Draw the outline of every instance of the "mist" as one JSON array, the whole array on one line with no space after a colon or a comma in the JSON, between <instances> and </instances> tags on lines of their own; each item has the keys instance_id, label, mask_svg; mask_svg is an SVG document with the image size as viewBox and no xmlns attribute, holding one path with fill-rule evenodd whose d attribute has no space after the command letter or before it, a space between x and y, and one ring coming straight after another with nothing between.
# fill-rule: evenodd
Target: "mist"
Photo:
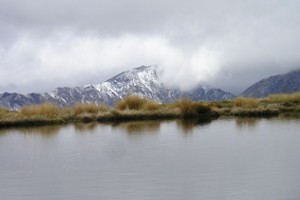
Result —
<instances>
[{"instance_id":1,"label":"mist","mask_svg":"<svg viewBox=\"0 0 300 200\"><path fill-rule=\"evenodd\" d=\"M84 1L40 1L30 0L25 4L17 0L0 0L0 80L0 92L43 92L51 90L59 86L73 87L102 82L116 74L142 65L157 65L161 71L161 80L168 86L186 89L193 87L199 83L207 83L213 86L238 94L260 79L275 74L288 72L299 67L300 59L300 15L298 10L300 2L289 0L284 2L271 0L237 1L186 1L182 2L166 1L136 1L132 0L116 1L96 1L92 0Z\"/></svg>"}]
</instances>

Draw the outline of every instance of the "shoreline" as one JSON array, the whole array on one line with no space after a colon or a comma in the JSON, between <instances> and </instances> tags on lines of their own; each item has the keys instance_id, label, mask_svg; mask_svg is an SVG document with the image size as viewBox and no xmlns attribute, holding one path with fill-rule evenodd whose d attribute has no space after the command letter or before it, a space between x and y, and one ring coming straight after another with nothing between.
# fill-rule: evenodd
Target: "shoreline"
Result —
<instances>
[{"instance_id":1,"label":"shoreline","mask_svg":"<svg viewBox=\"0 0 300 200\"><path fill-rule=\"evenodd\" d=\"M116 114L114 110L113 112L109 112L104 114L98 115L88 115L86 114L78 116L69 116L61 118L28 118L24 119L4 120L6 121L0 120L0 128L27 127L36 126L59 125L74 123L89 123L93 122L106 123L125 122L132 121L145 121L149 120L153 121L162 120L186 120L193 119L202 121L210 121L219 118L219 114L215 112L211 112L204 115L198 115L200 116L192 115L184 116L178 112L171 112L161 113L155 112L143 113L132 111L134 112L119 112Z\"/></svg>"},{"instance_id":2,"label":"shoreline","mask_svg":"<svg viewBox=\"0 0 300 200\"><path fill-rule=\"evenodd\" d=\"M104 123L126 122L135 121L145 121L152 120L150 121L167 120L192 120L203 121L203 122L215 120L221 117L246 118L254 118L254 119L279 117L296 118L294 119L300 118L300 114L292 112L287 112L281 113L275 110L255 111L242 111L239 113L231 114L221 113L215 112L211 115L187 116L185 117L177 113L169 113L157 115L148 113L144 114L136 113L114 115L108 114L98 116L88 115L79 116L75 117L57 118L53 118L49 119L43 118L35 119L37 118L29 119L31 118L24 119L4 120L0 120L0 129L6 128L23 127L33 127L40 126L57 125L61 125L73 123L93 123L91 122Z\"/></svg>"},{"instance_id":3,"label":"shoreline","mask_svg":"<svg viewBox=\"0 0 300 200\"><path fill-rule=\"evenodd\" d=\"M130 121L153 120L171 120L175 119L182 120L188 120L211 121L220 117L235 117L266 118L284 116L282 117L300 118L300 93L272 96L262 99L256 99L239 97L232 100L209 102L194 102L188 99L184 99L173 103L161 104L135 96L130 96L117 103L113 108L109 108L103 105L89 104L78 104L70 108L62 108L50 103L39 105L33 105L22 108L20 111L11 111L6 109L0 108L0 128L21 127L52 125L56 125L81 122L85 123L94 122L119 122Z\"/></svg>"}]
</instances>

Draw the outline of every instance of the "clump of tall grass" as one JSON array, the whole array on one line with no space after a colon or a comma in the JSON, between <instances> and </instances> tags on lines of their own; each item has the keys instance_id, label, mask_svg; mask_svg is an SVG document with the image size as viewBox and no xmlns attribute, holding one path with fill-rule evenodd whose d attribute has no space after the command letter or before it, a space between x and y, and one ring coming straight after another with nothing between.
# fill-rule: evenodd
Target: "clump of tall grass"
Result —
<instances>
[{"instance_id":1,"label":"clump of tall grass","mask_svg":"<svg viewBox=\"0 0 300 200\"><path fill-rule=\"evenodd\" d=\"M56 105L49 103L43 103L45 104L36 105L24 106L20 111L21 115L26 116L40 116L52 118L50 117L56 117L60 115L61 113L61 112L60 108Z\"/></svg>"},{"instance_id":2,"label":"clump of tall grass","mask_svg":"<svg viewBox=\"0 0 300 200\"><path fill-rule=\"evenodd\" d=\"M269 109L265 108L251 109L242 109L238 108L233 110L232 113L234 116L245 117L271 117L278 116L280 114L278 110Z\"/></svg>"},{"instance_id":3,"label":"clump of tall grass","mask_svg":"<svg viewBox=\"0 0 300 200\"><path fill-rule=\"evenodd\" d=\"M197 102L193 103L193 106L192 106L195 113L198 114L206 114L211 112L211 108L208 106L201 103L198 103Z\"/></svg>"},{"instance_id":4,"label":"clump of tall grass","mask_svg":"<svg viewBox=\"0 0 300 200\"><path fill-rule=\"evenodd\" d=\"M192 110L192 106L193 102L189 99L181 99L183 100L179 100L175 102L174 106L175 108L179 108L182 114L183 113L191 113L193 109Z\"/></svg>"},{"instance_id":5,"label":"clump of tall grass","mask_svg":"<svg viewBox=\"0 0 300 200\"><path fill-rule=\"evenodd\" d=\"M174 107L175 107L179 108L183 116L187 116L185 117L191 116L195 116L206 115L212 112L211 108L207 105L202 104L204 103L194 102L189 99L183 99L176 102L175 101Z\"/></svg>"},{"instance_id":6,"label":"clump of tall grass","mask_svg":"<svg viewBox=\"0 0 300 200\"><path fill-rule=\"evenodd\" d=\"M243 97L238 97L233 100L234 105L238 107L251 108L255 108L259 107L259 103L260 103L258 99Z\"/></svg>"},{"instance_id":7,"label":"clump of tall grass","mask_svg":"<svg viewBox=\"0 0 300 200\"><path fill-rule=\"evenodd\" d=\"M147 100L143 106L143 110L150 111L156 111L160 109L161 107L162 106L158 103L157 102L148 100L148 102Z\"/></svg>"},{"instance_id":8,"label":"clump of tall grass","mask_svg":"<svg viewBox=\"0 0 300 200\"><path fill-rule=\"evenodd\" d=\"M11 111L8 110L8 109L0 107L0 115L6 114Z\"/></svg>"},{"instance_id":9,"label":"clump of tall grass","mask_svg":"<svg viewBox=\"0 0 300 200\"><path fill-rule=\"evenodd\" d=\"M13 112L5 108L0 107L0 119L6 118Z\"/></svg>"},{"instance_id":10,"label":"clump of tall grass","mask_svg":"<svg viewBox=\"0 0 300 200\"><path fill-rule=\"evenodd\" d=\"M132 95L133 96L128 96L124 98L125 99L119 101L115 104L115 108L119 110L141 110L145 104L146 104L147 100L142 98L141 97Z\"/></svg>"},{"instance_id":11,"label":"clump of tall grass","mask_svg":"<svg viewBox=\"0 0 300 200\"><path fill-rule=\"evenodd\" d=\"M285 102L294 103L300 103L300 92L296 92L298 93L284 94L277 94L271 95L264 99L267 100L265 101L276 103L281 103Z\"/></svg>"},{"instance_id":12,"label":"clump of tall grass","mask_svg":"<svg viewBox=\"0 0 300 200\"><path fill-rule=\"evenodd\" d=\"M108 111L108 107L102 104L98 105L95 103L78 103L76 104L75 104L73 108L72 108L75 115L83 114L85 113L92 114L96 114L100 112L104 112Z\"/></svg>"}]
</instances>

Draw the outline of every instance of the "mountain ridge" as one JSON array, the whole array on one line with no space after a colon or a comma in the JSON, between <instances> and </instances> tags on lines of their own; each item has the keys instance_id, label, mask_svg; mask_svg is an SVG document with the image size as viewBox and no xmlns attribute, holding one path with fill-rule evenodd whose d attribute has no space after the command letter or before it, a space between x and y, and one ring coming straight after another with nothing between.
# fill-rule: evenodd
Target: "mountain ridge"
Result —
<instances>
[{"instance_id":1,"label":"mountain ridge","mask_svg":"<svg viewBox=\"0 0 300 200\"><path fill-rule=\"evenodd\" d=\"M296 69L287 73L270 76L259 81L253 84L249 87L243 92L242 91L241 96L252 97L260 98L265 97L272 94L287 93L291 93L300 91L300 69Z\"/></svg>"},{"instance_id":2,"label":"mountain ridge","mask_svg":"<svg viewBox=\"0 0 300 200\"><path fill-rule=\"evenodd\" d=\"M173 102L181 98L189 98L195 101L209 101L224 100L234 98L235 95L220 89L200 84L196 87L188 91L183 91L166 87L164 85L160 80L157 72L158 67L154 65L152 66L142 66L134 68L130 70L124 71L112 77L101 83L95 84L91 84L80 87L58 87L51 91L42 94L38 93L21 94L17 93L9 93L7 92L0 94L0 107L3 107L11 109L20 109L22 106L36 104L40 104L46 102L54 103L60 106L71 106L77 103L89 103L93 102L98 103L103 103L112 106L118 101L129 95L137 95L163 103Z\"/></svg>"}]
</instances>

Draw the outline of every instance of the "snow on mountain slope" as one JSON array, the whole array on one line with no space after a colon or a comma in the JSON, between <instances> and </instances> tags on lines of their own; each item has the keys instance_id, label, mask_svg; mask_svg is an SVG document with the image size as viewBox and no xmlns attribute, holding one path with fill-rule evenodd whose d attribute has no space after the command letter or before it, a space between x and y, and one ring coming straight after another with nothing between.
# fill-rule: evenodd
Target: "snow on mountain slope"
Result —
<instances>
[{"instance_id":1,"label":"snow on mountain slope","mask_svg":"<svg viewBox=\"0 0 300 200\"><path fill-rule=\"evenodd\" d=\"M189 91L181 91L177 89L172 89L165 87L159 79L157 72L158 66L142 66L121 73L113 77L102 83L88 85L81 87L71 88L65 87L57 88L50 92L43 94L31 94L25 95L14 93L6 93L0 94L0 106L12 109L17 109L25 105L38 104L45 102L50 102L55 103L61 106L71 106L79 102L90 103L88 102L103 103L111 106L121 99L129 95L137 95L160 102L172 102L178 99L186 97L196 101L219 100L234 98L232 94L224 91L220 89L216 89L206 85L199 85L191 90Z\"/></svg>"}]
</instances>

